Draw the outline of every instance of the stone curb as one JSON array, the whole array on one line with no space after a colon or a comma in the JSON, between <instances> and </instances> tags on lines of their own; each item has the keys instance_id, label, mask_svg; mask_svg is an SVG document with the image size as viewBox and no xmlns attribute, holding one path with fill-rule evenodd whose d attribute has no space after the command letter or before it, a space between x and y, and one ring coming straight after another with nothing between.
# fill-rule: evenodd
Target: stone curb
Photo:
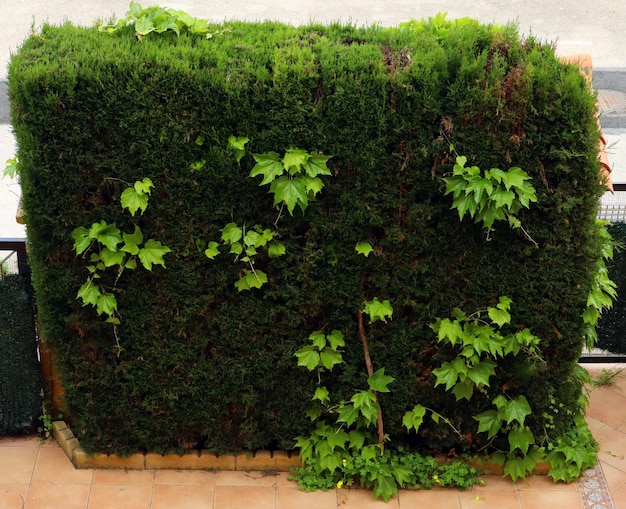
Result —
<instances>
[{"instance_id":1,"label":"stone curb","mask_svg":"<svg viewBox=\"0 0 626 509\"><path fill-rule=\"evenodd\" d=\"M286 472L301 466L301 461L297 452L260 450L253 453L244 453L236 455L216 455L213 451L205 450L190 450L181 455L175 454L163 455L156 453L138 453L125 457L114 454L109 455L100 453L88 454L80 445L78 440L64 421L54 421L53 426L53 435L59 445L77 469L88 469L92 468L141 470L146 469L197 470L259 471ZM483 473L493 475L504 475L504 467L487 460L473 459L469 464ZM540 463L533 470L532 475L547 475L550 469L550 465L546 463ZM442 456L439 461L447 461Z\"/></svg>"},{"instance_id":2,"label":"stone curb","mask_svg":"<svg viewBox=\"0 0 626 509\"><path fill-rule=\"evenodd\" d=\"M109 455L101 453L89 454L84 450L71 430L64 421L54 421L52 433L56 441L71 461L75 468L82 469L98 468L103 469L128 469L132 470L153 469L195 470L266 471L287 471L301 466L300 458L296 452L282 451L257 451L253 453L234 455L216 455L213 451L205 450L200 451L190 450L181 455L175 454L163 455L156 453L138 453L125 457L114 454Z\"/></svg>"}]
</instances>

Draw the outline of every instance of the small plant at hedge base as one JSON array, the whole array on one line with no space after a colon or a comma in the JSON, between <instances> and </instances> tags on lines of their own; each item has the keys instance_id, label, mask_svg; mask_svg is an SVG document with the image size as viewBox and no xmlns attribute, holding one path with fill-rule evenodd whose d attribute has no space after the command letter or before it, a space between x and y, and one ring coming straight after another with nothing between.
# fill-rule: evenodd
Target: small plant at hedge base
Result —
<instances>
[{"instance_id":1,"label":"small plant at hedge base","mask_svg":"<svg viewBox=\"0 0 626 509\"><path fill-rule=\"evenodd\" d=\"M45 393L43 389L40 390L41 406L41 414L39 418L40 425L37 428L37 432L39 433L41 442L44 442L50 438L51 438L52 434L54 418L49 412L47 402L45 398ZM56 420L59 420L63 418L62 414L59 414Z\"/></svg>"},{"instance_id":2,"label":"small plant at hedge base","mask_svg":"<svg viewBox=\"0 0 626 509\"><path fill-rule=\"evenodd\" d=\"M594 378L593 381L594 385L600 387L613 386L615 383L614 378L622 372L625 368L614 369L602 369L601 373Z\"/></svg>"}]
</instances>

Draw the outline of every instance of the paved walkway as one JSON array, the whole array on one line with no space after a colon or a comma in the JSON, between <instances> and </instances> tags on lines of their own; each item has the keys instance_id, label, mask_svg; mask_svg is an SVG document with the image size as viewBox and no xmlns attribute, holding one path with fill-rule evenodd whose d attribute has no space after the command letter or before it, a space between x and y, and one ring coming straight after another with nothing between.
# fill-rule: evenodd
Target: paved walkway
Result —
<instances>
[{"instance_id":1,"label":"paved walkway","mask_svg":"<svg viewBox=\"0 0 626 509\"><path fill-rule=\"evenodd\" d=\"M355 489L337 489L326 492L305 493L299 490L287 473L178 471L174 470L150 470L136 471L92 469L76 470L53 439L42 445L36 437L0 439L0 509L303 509L423 509L617 509L626 508L626 369L614 378L614 385L595 388L592 392L587 421L601 447L597 467L586 472L579 481L571 484L555 483L547 476L534 476L516 483L498 476L483 476L484 485L462 492L455 489L403 490L388 503L373 499L370 491ZM595 378L606 368L616 369L616 365L589 364L588 368Z\"/></svg>"}]
</instances>

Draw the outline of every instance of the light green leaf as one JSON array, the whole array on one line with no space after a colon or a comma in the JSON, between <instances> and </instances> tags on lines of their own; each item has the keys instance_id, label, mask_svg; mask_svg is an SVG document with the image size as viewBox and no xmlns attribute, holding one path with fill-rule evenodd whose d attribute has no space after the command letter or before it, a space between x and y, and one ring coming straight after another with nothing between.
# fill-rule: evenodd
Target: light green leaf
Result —
<instances>
[{"instance_id":1,"label":"light green leaf","mask_svg":"<svg viewBox=\"0 0 626 509\"><path fill-rule=\"evenodd\" d=\"M134 233L130 234L123 233L123 239L124 243L122 247L121 246L121 251L127 252L132 255L137 255L139 252L139 247L143 242L143 234L140 228L136 224L135 226Z\"/></svg>"},{"instance_id":2,"label":"light green leaf","mask_svg":"<svg viewBox=\"0 0 626 509\"><path fill-rule=\"evenodd\" d=\"M314 347L315 347L320 351L326 347L327 342L326 337L322 331L316 331L310 334L309 339Z\"/></svg>"},{"instance_id":3,"label":"light green leaf","mask_svg":"<svg viewBox=\"0 0 626 509\"><path fill-rule=\"evenodd\" d=\"M313 178L303 175L294 177L294 180L300 180L303 184L305 189L309 195L313 198L323 189L324 185L323 181L319 178Z\"/></svg>"},{"instance_id":4,"label":"light green leaf","mask_svg":"<svg viewBox=\"0 0 626 509\"><path fill-rule=\"evenodd\" d=\"M6 160L6 165L3 172L3 177L7 177L13 180L19 173L19 162L17 157Z\"/></svg>"},{"instance_id":5,"label":"light green leaf","mask_svg":"<svg viewBox=\"0 0 626 509\"><path fill-rule=\"evenodd\" d=\"M143 36L148 34L156 29L152 20L148 17L144 15L138 18L135 23L135 29L138 34Z\"/></svg>"},{"instance_id":6,"label":"light green leaf","mask_svg":"<svg viewBox=\"0 0 626 509\"><path fill-rule=\"evenodd\" d=\"M296 356L298 360L297 365L306 367L310 372L317 368L320 364L320 356L318 352L310 345L309 345L295 352L295 356Z\"/></svg>"},{"instance_id":7,"label":"light green leaf","mask_svg":"<svg viewBox=\"0 0 626 509\"><path fill-rule=\"evenodd\" d=\"M125 268L127 268L131 270L135 270L137 266L137 263L135 257L131 258L126 261Z\"/></svg>"},{"instance_id":8,"label":"light green leaf","mask_svg":"<svg viewBox=\"0 0 626 509\"><path fill-rule=\"evenodd\" d=\"M122 192L121 197L121 207L129 210L133 217L137 211L141 209L141 213L145 212L148 204L148 195L142 192L137 192L136 187L128 187Z\"/></svg>"},{"instance_id":9,"label":"light green leaf","mask_svg":"<svg viewBox=\"0 0 626 509\"><path fill-rule=\"evenodd\" d=\"M505 417L508 424L515 420L520 424L523 424L526 416L531 414L531 409L529 403L523 395L521 395L516 398L508 401L507 402L504 408L505 412Z\"/></svg>"},{"instance_id":10,"label":"light green leaf","mask_svg":"<svg viewBox=\"0 0 626 509\"><path fill-rule=\"evenodd\" d=\"M315 154L310 154L308 160L302 165L305 171L308 176L313 178L319 175L331 175L331 170L327 167L326 162L333 156L327 156Z\"/></svg>"},{"instance_id":11,"label":"light green leaf","mask_svg":"<svg viewBox=\"0 0 626 509\"><path fill-rule=\"evenodd\" d=\"M92 240L89 235L89 230L84 227L78 227L72 231L71 235L74 241L74 245L73 247L78 255L82 254L90 245Z\"/></svg>"},{"instance_id":12,"label":"light green leaf","mask_svg":"<svg viewBox=\"0 0 626 509\"><path fill-rule=\"evenodd\" d=\"M269 152L265 154L253 154L253 157L257 163L252 169L249 175L251 177L255 177L258 175L263 175L263 180L259 185L269 184L284 173L285 169L282 162L280 160L280 156L274 152Z\"/></svg>"},{"instance_id":13,"label":"light green leaf","mask_svg":"<svg viewBox=\"0 0 626 509\"><path fill-rule=\"evenodd\" d=\"M467 375L476 385L479 389L483 386L489 386L489 378L495 374L495 369L497 366L496 362L489 358L485 358L467 370Z\"/></svg>"},{"instance_id":14,"label":"light green leaf","mask_svg":"<svg viewBox=\"0 0 626 509\"><path fill-rule=\"evenodd\" d=\"M490 439L497 434L502 426L503 422L498 416L497 410L487 410L473 417L479 424L478 428L478 432L488 432L488 439Z\"/></svg>"},{"instance_id":15,"label":"light green leaf","mask_svg":"<svg viewBox=\"0 0 626 509\"><path fill-rule=\"evenodd\" d=\"M236 160L239 163L241 159L245 154L245 144L249 141L249 137L236 137L231 135L228 140L228 147L234 152Z\"/></svg>"},{"instance_id":16,"label":"light green leaf","mask_svg":"<svg viewBox=\"0 0 626 509\"><path fill-rule=\"evenodd\" d=\"M114 224L109 224L104 221L100 221L99 223L93 223L89 231L89 237L98 241L112 251L116 250L118 245L122 240L120 231Z\"/></svg>"},{"instance_id":17,"label":"light green leaf","mask_svg":"<svg viewBox=\"0 0 626 509\"><path fill-rule=\"evenodd\" d=\"M282 256L286 253L286 247L284 243L277 241L273 241L268 246L268 256L271 258Z\"/></svg>"},{"instance_id":18,"label":"light green leaf","mask_svg":"<svg viewBox=\"0 0 626 509\"><path fill-rule=\"evenodd\" d=\"M337 418L337 422L344 422L348 425L354 424L359 417L360 413L358 409L353 405L349 404L342 404L339 408L339 414Z\"/></svg>"},{"instance_id":19,"label":"light green leaf","mask_svg":"<svg viewBox=\"0 0 626 509\"><path fill-rule=\"evenodd\" d=\"M291 147L286 152L282 161L285 169L286 169L293 175L299 172L302 166L306 163L310 156L306 151L297 148Z\"/></svg>"},{"instance_id":20,"label":"light green leaf","mask_svg":"<svg viewBox=\"0 0 626 509\"><path fill-rule=\"evenodd\" d=\"M99 295L96 305L96 309L98 314L104 314L112 316L117 309L117 302L115 296L111 293L108 293Z\"/></svg>"},{"instance_id":21,"label":"light green leaf","mask_svg":"<svg viewBox=\"0 0 626 509\"><path fill-rule=\"evenodd\" d=\"M348 432L349 438L349 448L355 450L359 450L362 448L366 438L364 433L358 430L351 430Z\"/></svg>"},{"instance_id":22,"label":"light green leaf","mask_svg":"<svg viewBox=\"0 0 626 509\"><path fill-rule=\"evenodd\" d=\"M261 288L262 285L268 282L267 274L262 271L257 269L255 272L250 271L246 271L244 275L240 280L235 283L236 288L240 291L245 290L249 290L252 288Z\"/></svg>"},{"instance_id":23,"label":"light green leaf","mask_svg":"<svg viewBox=\"0 0 626 509\"><path fill-rule=\"evenodd\" d=\"M330 348L326 348L320 353L321 363L326 369L331 370L334 365L342 363L343 361L341 354L335 350Z\"/></svg>"},{"instance_id":24,"label":"light green leaf","mask_svg":"<svg viewBox=\"0 0 626 509\"><path fill-rule=\"evenodd\" d=\"M379 320L385 322L387 321L387 318L392 318L393 313L393 309L391 305L389 300L385 300L381 303L376 296L374 299L370 301L365 301L363 305L363 312L367 314L370 318L370 323Z\"/></svg>"},{"instance_id":25,"label":"light green leaf","mask_svg":"<svg viewBox=\"0 0 626 509\"><path fill-rule=\"evenodd\" d=\"M77 297L83 301L83 305L91 305L96 306L99 298L101 294L100 288L90 280L82 284L77 293Z\"/></svg>"},{"instance_id":26,"label":"light green leaf","mask_svg":"<svg viewBox=\"0 0 626 509\"><path fill-rule=\"evenodd\" d=\"M532 431L528 427L524 426L517 426L510 431L508 435L508 439L510 447L510 451L513 452L518 449L525 455L527 454L529 447L535 443L535 440Z\"/></svg>"},{"instance_id":27,"label":"light green leaf","mask_svg":"<svg viewBox=\"0 0 626 509\"><path fill-rule=\"evenodd\" d=\"M370 256L369 255L373 250L372 245L368 242L358 242L355 247L356 252L366 257Z\"/></svg>"},{"instance_id":28,"label":"light green leaf","mask_svg":"<svg viewBox=\"0 0 626 509\"><path fill-rule=\"evenodd\" d=\"M376 403L376 398L372 392L369 390L367 391L361 391L354 394L350 400L363 416L370 424L376 422L378 411Z\"/></svg>"},{"instance_id":29,"label":"light green leaf","mask_svg":"<svg viewBox=\"0 0 626 509\"><path fill-rule=\"evenodd\" d=\"M145 177L141 180L134 183L133 187L138 194L151 194L151 189L154 185L150 178Z\"/></svg>"},{"instance_id":30,"label":"light green leaf","mask_svg":"<svg viewBox=\"0 0 626 509\"><path fill-rule=\"evenodd\" d=\"M243 236L243 232L242 228L238 227L235 222L230 222L232 223L227 224L224 228L220 230L222 233L221 239L226 243L232 244L237 242L241 240Z\"/></svg>"},{"instance_id":31,"label":"light green leaf","mask_svg":"<svg viewBox=\"0 0 626 509\"><path fill-rule=\"evenodd\" d=\"M290 214L293 215L293 211L296 205L299 205L303 211L308 203L308 193L301 179L291 179L286 176L282 176L273 182L270 191L274 193L274 205L277 205L281 203L285 204Z\"/></svg>"},{"instance_id":32,"label":"light green leaf","mask_svg":"<svg viewBox=\"0 0 626 509\"><path fill-rule=\"evenodd\" d=\"M313 400L318 400L322 403L325 403L330 402L329 392L327 388L322 386L316 388L314 395L312 399Z\"/></svg>"},{"instance_id":33,"label":"light green leaf","mask_svg":"<svg viewBox=\"0 0 626 509\"><path fill-rule=\"evenodd\" d=\"M213 241L209 242L208 246L204 253L209 259L213 260L215 256L219 255L218 243Z\"/></svg>"},{"instance_id":34,"label":"light green leaf","mask_svg":"<svg viewBox=\"0 0 626 509\"><path fill-rule=\"evenodd\" d=\"M436 376L436 380L435 387L444 383L446 387L446 391L450 390L456 383L458 378L458 372L453 366L450 362L444 362L441 367L433 369L432 373Z\"/></svg>"},{"instance_id":35,"label":"light green leaf","mask_svg":"<svg viewBox=\"0 0 626 509\"><path fill-rule=\"evenodd\" d=\"M509 324L511 320L511 316L507 310L489 307L488 312L489 317L493 323L495 323L500 327L504 326L505 324Z\"/></svg>"},{"instance_id":36,"label":"light green leaf","mask_svg":"<svg viewBox=\"0 0 626 509\"><path fill-rule=\"evenodd\" d=\"M467 378L462 381L455 384L451 391L455 395L456 401L463 399L470 401L473 394L474 384Z\"/></svg>"},{"instance_id":37,"label":"light green leaf","mask_svg":"<svg viewBox=\"0 0 626 509\"><path fill-rule=\"evenodd\" d=\"M405 413L402 420L402 424L407 428L407 432L413 429L417 432L423 422L423 418L425 414L426 410L422 405L416 405L412 410Z\"/></svg>"},{"instance_id":38,"label":"light green leaf","mask_svg":"<svg viewBox=\"0 0 626 509\"><path fill-rule=\"evenodd\" d=\"M326 338L332 348L336 350L340 347L345 346L344 335L338 330L333 330Z\"/></svg>"},{"instance_id":39,"label":"light green leaf","mask_svg":"<svg viewBox=\"0 0 626 509\"><path fill-rule=\"evenodd\" d=\"M151 271L153 263L165 267L165 263L163 258L165 254L171 252L170 248L161 244L160 242L152 239L149 239L145 244L143 248L141 248L138 254L139 259L142 264L147 270Z\"/></svg>"},{"instance_id":40,"label":"light green leaf","mask_svg":"<svg viewBox=\"0 0 626 509\"><path fill-rule=\"evenodd\" d=\"M530 179L529 175L519 167L511 167L507 172L503 172L502 181L508 191L513 187L522 189L524 187L525 181Z\"/></svg>"},{"instance_id":41,"label":"light green leaf","mask_svg":"<svg viewBox=\"0 0 626 509\"><path fill-rule=\"evenodd\" d=\"M110 267L116 265L124 266L125 253L121 251L112 251L105 247L100 253L100 257L104 263L105 267Z\"/></svg>"},{"instance_id":42,"label":"light green leaf","mask_svg":"<svg viewBox=\"0 0 626 509\"><path fill-rule=\"evenodd\" d=\"M445 339L453 346L456 345L457 340L463 336L463 330L460 324L457 320L452 321L447 318L445 318L438 323L438 341L441 341Z\"/></svg>"},{"instance_id":43,"label":"light green leaf","mask_svg":"<svg viewBox=\"0 0 626 509\"><path fill-rule=\"evenodd\" d=\"M367 382L371 390L379 392L390 392L387 386L395 380L393 377L384 374L384 367L375 371L372 376L368 377Z\"/></svg>"}]
</instances>

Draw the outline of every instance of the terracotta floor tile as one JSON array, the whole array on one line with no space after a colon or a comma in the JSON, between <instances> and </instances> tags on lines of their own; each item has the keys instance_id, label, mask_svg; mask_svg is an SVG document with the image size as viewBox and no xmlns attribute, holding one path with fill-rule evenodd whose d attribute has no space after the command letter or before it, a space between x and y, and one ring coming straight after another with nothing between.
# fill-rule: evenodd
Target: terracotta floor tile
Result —
<instances>
[{"instance_id":1,"label":"terracotta floor tile","mask_svg":"<svg viewBox=\"0 0 626 509\"><path fill-rule=\"evenodd\" d=\"M615 430L599 441L600 446L600 450L598 453L598 458L604 463L606 463L626 473L626 433L616 430Z\"/></svg>"},{"instance_id":2,"label":"terracotta floor tile","mask_svg":"<svg viewBox=\"0 0 626 509\"><path fill-rule=\"evenodd\" d=\"M590 404L587 410L587 415L592 417L614 428L618 427L626 421L626 397L625 395L605 387L601 387L594 390L590 399Z\"/></svg>"},{"instance_id":3,"label":"terracotta floor tile","mask_svg":"<svg viewBox=\"0 0 626 509\"><path fill-rule=\"evenodd\" d=\"M9 446L5 447L0 447L0 484L30 483L35 465L39 448L31 447Z\"/></svg>"},{"instance_id":4,"label":"terracotta floor tile","mask_svg":"<svg viewBox=\"0 0 626 509\"><path fill-rule=\"evenodd\" d=\"M286 472L277 472L276 477L276 487L297 488L299 484L294 480L288 480L293 474Z\"/></svg>"},{"instance_id":5,"label":"terracotta floor tile","mask_svg":"<svg viewBox=\"0 0 626 509\"><path fill-rule=\"evenodd\" d=\"M614 491L626 484L626 473L606 463L601 462L601 467L606 481L610 491Z\"/></svg>"},{"instance_id":6,"label":"terracotta floor tile","mask_svg":"<svg viewBox=\"0 0 626 509\"><path fill-rule=\"evenodd\" d=\"M154 481L154 471L150 470L133 470L111 469L98 469L94 471L94 484L147 484L152 485Z\"/></svg>"},{"instance_id":7,"label":"terracotta floor tile","mask_svg":"<svg viewBox=\"0 0 626 509\"><path fill-rule=\"evenodd\" d=\"M199 470L154 470L154 480L155 484L164 485L193 485L212 486L215 484L216 474L217 473Z\"/></svg>"},{"instance_id":8,"label":"terracotta floor tile","mask_svg":"<svg viewBox=\"0 0 626 509\"><path fill-rule=\"evenodd\" d=\"M27 492L29 487L28 484L4 484L0 486L0 509L13 509L22 508L26 500Z\"/></svg>"},{"instance_id":9,"label":"terracotta floor tile","mask_svg":"<svg viewBox=\"0 0 626 509\"><path fill-rule=\"evenodd\" d=\"M610 426L589 415L586 416L586 421L593 436L597 440L599 440L615 429Z\"/></svg>"},{"instance_id":10,"label":"terracotta floor tile","mask_svg":"<svg viewBox=\"0 0 626 509\"><path fill-rule=\"evenodd\" d=\"M332 490L325 492L319 491L309 492L305 492L293 487L279 487L277 491L276 505L277 509L337 509L337 498L336 491Z\"/></svg>"},{"instance_id":11,"label":"terracotta floor tile","mask_svg":"<svg viewBox=\"0 0 626 509\"><path fill-rule=\"evenodd\" d=\"M578 491L548 490L528 490L526 491L519 491L523 509L563 508L572 509L582 509L583 507Z\"/></svg>"},{"instance_id":12,"label":"terracotta floor tile","mask_svg":"<svg viewBox=\"0 0 626 509\"><path fill-rule=\"evenodd\" d=\"M522 509L520 499L517 491L495 490L492 491L488 490L469 490L459 493L462 509ZM554 506L546 505L545 508L554 508L562 506Z\"/></svg>"},{"instance_id":13,"label":"terracotta floor tile","mask_svg":"<svg viewBox=\"0 0 626 509\"><path fill-rule=\"evenodd\" d=\"M626 486L625 486L611 493L611 497L615 508L617 509L626 508Z\"/></svg>"},{"instance_id":14,"label":"terracotta floor tile","mask_svg":"<svg viewBox=\"0 0 626 509\"><path fill-rule=\"evenodd\" d=\"M93 479L93 470L89 469L76 469L60 447L41 447L39 451L37 462L34 471L32 481L37 483L44 482L71 483L91 483Z\"/></svg>"},{"instance_id":15,"label":"terracotta floor tile","mask_svg":"<svg viewBox=\"0 0 626 509\"><path fill-rule=\"evenodd\" d=\"M88 509L149 509L151 504L152 486L146 485L117 485L93 485L91 492Z\"/></svg>"},{"instance_id":16,"label":"terracotta floor tile","mask_svg":"<svg viewBox=\"0 0 626 509\"><path fill-rule=\"evenodd\" d=\"M86 509L88 503L91 486L87 484L46 484L31 485L26 502L27 509Z\"/></svg>"},{"instance_id":17,"label":"terracotta floor tile","mask_svg":"<svg viewBox=\"0 0 626 509\"><path fill-rule=\"evenodd\" d=\"M275 488L271 487L253 487L231 486L215 486L214 509L271 509L275 509Z\"/></svg>"},{"instance_id":18,"label":"terracotta floor tile","mask_svg":"<svg viewBox=\"0 0 626 509\"><path fill-rule=\"evenodd\" d=\"M419 508L434 509L460 509L460 505L459 490L448 488L435 488L433 489L407 490L401 490L399 493L399 505L400 509L415 509Z\"/></svg>"},{"instance_id":19,"label":"terracotta floor tile","mask_svg":"<svg viewBox=\"0 0 626 509\"><path fill-rule=\"evenodd\" d=\"M217 486L275 486L277 481L276 474L267 472L257 472L253 471L249 472L241 471L220 471L216 473L215 482Z\"/></svg>"},{"instance_id":20,"label":"terracotta floor tile","mask_svg":"<svg viewBox=\"0 0 626 509\"><path fill-rule=\"evenodd\" d=\"M338 507L345 509L399 509L399 496L393 496L387 504L382 499L374 499L371 490L359 489L342 489L337 491L337 495Z\"/></svg>"},{"instance_id":21,"label":"terracotta floor tile","mask_svg":"<svg viewBox=\"0 0 626 509\"><path fill-rule=\"evenodd\" d=\"M37 455L40 449L36 447L0 447L0 483L14 484L25 483L29 483L32 477L37 461Z\"/></svg>"},{"instance_id":22,"label":"terracotta floor tile","mask_svg":"<svg viewBox=\"0 0 626 509\"><path fill-rule=\"evenodd\" d=\"M214 490L213 486L188 486L180 485L176 486L172 485L158 485L154 487L151 509L211 509L213 506Z\"/></svg>"}]
</instances>

